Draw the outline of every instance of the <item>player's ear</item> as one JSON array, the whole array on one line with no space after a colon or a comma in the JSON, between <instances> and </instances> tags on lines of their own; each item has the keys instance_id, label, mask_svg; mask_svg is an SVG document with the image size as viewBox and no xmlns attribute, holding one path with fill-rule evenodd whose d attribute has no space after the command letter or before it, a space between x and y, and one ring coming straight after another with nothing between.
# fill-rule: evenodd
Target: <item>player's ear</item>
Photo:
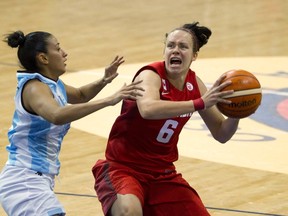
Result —
<instances>
[{"instance_id":1,"label":"player's ear","mask_svg":"<svg viewBox=\"0 0 288 216\"><path fill-rule=\"evenodd\" d=\"M46 54L44 53L38 53L36 56L37 61L41 64L48 64L48 58Z\"/></svg>"},{"instance_id":2,"label":"player's ear","mask_svg":"<svg viewBox=\"0 0 288 216\"><path fill-rule=\"evenodd\" d=\"M198 52L194 52L193 54L192 61L195 61L196 60L198 56Z\"/></svg>"}]
</instances>

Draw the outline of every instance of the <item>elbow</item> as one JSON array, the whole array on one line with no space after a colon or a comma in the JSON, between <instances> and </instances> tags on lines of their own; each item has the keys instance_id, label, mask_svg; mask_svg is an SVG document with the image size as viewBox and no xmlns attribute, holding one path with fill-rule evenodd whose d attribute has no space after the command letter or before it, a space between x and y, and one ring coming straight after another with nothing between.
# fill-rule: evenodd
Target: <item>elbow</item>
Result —
<instances>
[{"instance_id":1,"label":"elbow","mask_svg":"<svg viewBox=\"0 0 288 216\"><path fill-rule=\"evenodd\" d=\"M66 124L66 122L60 121L56 121L52 124L57 125L58 125L58 126Z\"/></svg>"},{"instance_id":2,"label":"elbow","mask_svg":"<svg viewBox=\"0 0 288 216\"><path fill-rule=\"evenodd\" d=\"M222 144L228 143L226 142L229 140L226 140L218 139L217 141Z\"/></svg>"},{"instance_id":3,"label":"elbow","mask_svg":"<svg viewBox=\"0 0 288 216\"><path fill-rule=\"evenodd\" d=\"M66 119L62 116L58 114L57 115L56 113L52 115L46 119L47 121L55 125L63 125L67 123L68 123Z\"/></svg>"},{"instance_id":4,"label":"elbow","mask_svg":"<svg viewBox=\"0 0 288 216\"><path fill-rule=\"evenodd\" d=\"M155 100L145 100L147 101L143 101L140 103L137 102L138 109L140 114L143 119L152 120L158 119L167 118L167 113L165 109L165 107L159 105L159 102Z\"/></svg>"},{"instance_id":5,"label":"elbow","mask_svg":"<svg viewBox=\"0 0 288 216\"><path fill-rule=\"evenodd\" d=\"M232 138L236 131L236 130L232 129L234 130L224 130L220 129L218 130L217 130L213 132L211 132L212 135L215 140L222 144L224 144L228 142Z\"/></svg>"},{"instance_id":6,"label":"elbow","mask_svg":"<svg viewBox=\"0 0 288 216\"><path fill-rule=\"evenodd\" d=\"M143 111L141 112L140 113L140 114L143 119L148 119L146 120L153 119L154 119L152 113L151 113L148 111Z\"/></svg>"},{"instance_id":7,"label":"elbow","mask_svg":"<svg viewBox=\"0 0 288 216\"><path fill-rule=\"evenodd\" d=\"M225 137L225 136L220 134L219 136L214 136L213 134L213 138L220 143L223 144L227 143L230 139L230 138Z\"/></svg>"},{"instance_id":8,"label":"elbow","mask_svg":"<svg viewBox=\"0 0 288 216\"><path fill-rule=\"evenodd\" d=\"M144 108L139 109L139 112L142 118L145 119L150 120L148 119L152 120L150 119L155 119L155 112L152 111L154 110L149 109L149 106L147 106Z\"/></svg>"},{"instance_id":9,"label":"elbow","mask_svg":"<svg viewBox=\"0 0 288 216\"><path fill-rule=\"evenodd\" d=\"M66 123L65 121L64 121L60 118L53 118L47 121L49 121L49 122L55 125L62 125Z\"/></svg>"}]
</instances>

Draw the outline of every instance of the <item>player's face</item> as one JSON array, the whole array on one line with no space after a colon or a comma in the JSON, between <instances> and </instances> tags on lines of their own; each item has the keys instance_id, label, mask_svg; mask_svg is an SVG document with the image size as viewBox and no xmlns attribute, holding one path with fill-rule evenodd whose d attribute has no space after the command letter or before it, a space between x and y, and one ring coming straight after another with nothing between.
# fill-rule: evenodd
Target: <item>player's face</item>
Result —
<instances>
[{"instance_id":1,"label":"player's face","mask_svg":"<svg viewBox=\"0 0 288 216\"><path fill-rule=\"evenodd\" d=\"M166 40L164 52L164 57L166 69L168 73L179 74L186 73L195 57L193 53L193 44L192 35L189 33L185 31L181 30L175 30L168 35Z\"/></svg>"},{"instance_id":2,"label":"player's face","mask_svg":"<svg viewBox=\"0 0 288 216\"><path fill-rule=\"evenodd\" d=\"M52 36L48 39L47 53L48 63L49 70L53 73L55 73L59 75L63 74L66 70L66 66L65 62L67 59L67 53L62 49L61 49L59 44L56 38Z\"/></svg>"}]
</instances>

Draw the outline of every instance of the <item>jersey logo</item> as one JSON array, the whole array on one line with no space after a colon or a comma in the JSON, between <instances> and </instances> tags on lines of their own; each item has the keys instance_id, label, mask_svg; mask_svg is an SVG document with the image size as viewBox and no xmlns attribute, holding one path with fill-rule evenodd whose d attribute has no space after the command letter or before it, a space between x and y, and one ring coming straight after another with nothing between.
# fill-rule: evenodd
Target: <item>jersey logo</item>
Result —
<instances>
[{"instance_id":1,"label":"jersey logo","mask_svg":"<svg viewBox=\"0 0 288 216\"><path fill-rule=\"evenodd\" d=\"M169 92L163 92L160 94L165 95L169 94Z\"/></svg>"},{"instance_id":2,"label":"jersey logo","mask_svg":"<svg viewBox=\"0 0 288 216\"><path fill-rule=\"evenodd\" d=\"M163 89L161 94L164 95L169 94L169 83L166 81L168 80L162 79L162 89Z\"/></svg>"},{"instance_id":3,"label":"jersey logo","mask_svg":"<svg viewBox=\"0 0 288 216\"><path fill-rule=\"evenodd\" d=\"M192 91L194 87L193 86L190 82L187 82L186 85L186 89L187 87L188 91Z\"/></svg>"},{"instance_id":4,"label":"jersey logo","mask_svg":"<svg viewBox=\"0 0 288 216\"><path fill-rule=\"evenodd\" d=\"M168 90L167 83L165 79L162 79L162 85L164 92L167 92Z\"/></svg>"}]
</instances>

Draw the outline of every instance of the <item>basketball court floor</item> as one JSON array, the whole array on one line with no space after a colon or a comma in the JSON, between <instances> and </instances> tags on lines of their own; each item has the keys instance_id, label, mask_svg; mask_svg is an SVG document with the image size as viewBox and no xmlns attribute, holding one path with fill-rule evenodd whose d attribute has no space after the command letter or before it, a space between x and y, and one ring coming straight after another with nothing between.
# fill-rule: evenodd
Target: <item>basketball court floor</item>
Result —
<instances>
[{"instance_id":1,"label":"basketball court floor","mask_svg":"<svg viewBox=\"0 0 288 216\"><path fill-rule=\"evenodd\" d=\"M124 55L126 61L119 69L119 76L95 98L101 98L111 94L122 86L124 82L129 83L137 69L147 63L162 60L163 42L165 33L181 24L195 20L211 28L213 33L209 42L200 52L198 60L192 63L192 68L209 88L222 73L232 69L243 69L253 73L261 83L262 91L262 102L256 113L240 121L239 128L234 137L224 145L214 141L199 115L195 114L184 128L179 141L179 159L176 163L178 170L199 193L212 216L239 216L268 215L281 216L288 215L288 64L288 47L287 42L288 28L288 0L241 0L237 1L223 0L178 0L177 2L160 0L151 1L137 0L132 1L110 0L52 0L47 2L11 0L0 2L1 35L20 29L27 33L36 30L49 31L57 37L63 49L68 53L67 72L60 78L69 85L80 86L102 77L105 66L111 62L115 55ZM105 147L110 128L120 111L120 104L99 111L72 123L72 127L64 141L60 157L62 164L61 172L56 181L55 192L67 211L67 216L92 215L99 216L103 215L93 187L93 180L91 169L96 160L104 157ZM4 166L7 156L5 148L7 144L7 131L10 126L14 108L13 99L16 84L15 71L19 68L17 64L16 52L0 42L0 104L1 109L0 128L0 169ZM0 216L6 215L0 206Z\"/></svg>"}]
</instances>

